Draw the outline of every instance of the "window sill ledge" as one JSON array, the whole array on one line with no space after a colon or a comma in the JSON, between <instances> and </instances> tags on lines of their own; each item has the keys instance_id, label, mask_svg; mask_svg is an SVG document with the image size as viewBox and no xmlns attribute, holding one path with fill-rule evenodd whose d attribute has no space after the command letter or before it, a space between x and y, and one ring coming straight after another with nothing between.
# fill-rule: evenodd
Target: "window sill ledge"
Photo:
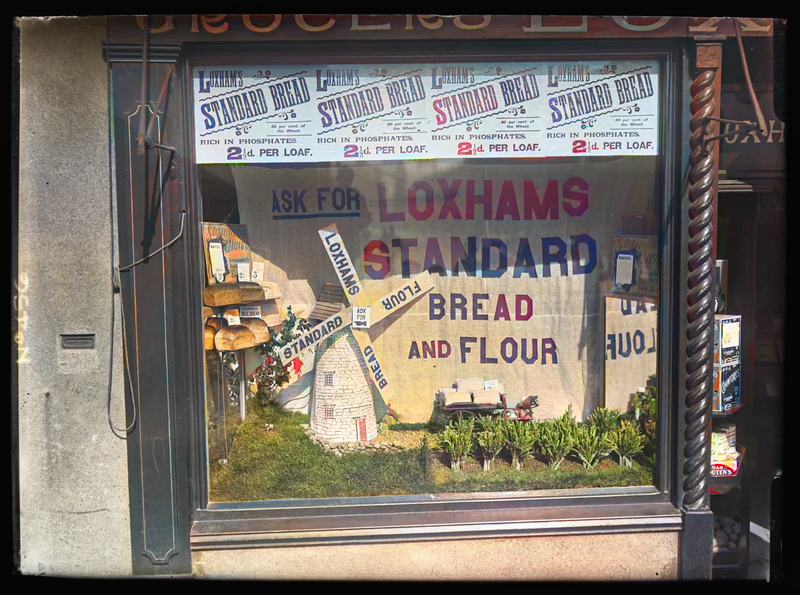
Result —
<instances>
[{"instance_id":1,"label":"window sill ledge","mask_svg":"<svg viewBox=\"0 0 800 595\"><path fill-rule=\"evenodd\" d=\"M681 531L684 517L664 496L653 488L607 488L600 490L559 490L508 494L446 494L401 497L280 501L235 504L211 504L207 509L195 511L191 535L192 550L202 550L374 543L581 534Z\"/></svg>"}]
</instances>

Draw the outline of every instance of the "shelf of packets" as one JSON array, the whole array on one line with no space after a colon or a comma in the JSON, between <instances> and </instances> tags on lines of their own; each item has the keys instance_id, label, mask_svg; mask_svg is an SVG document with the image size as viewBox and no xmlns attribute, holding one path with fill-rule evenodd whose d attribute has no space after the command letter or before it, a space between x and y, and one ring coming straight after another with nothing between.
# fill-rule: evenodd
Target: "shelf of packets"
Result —
<instances>
[{"instance_id":1,"label":"shelf of packets","mask_svg":"<svg viewBox=\"0 0 800 595\"><path fill-rule=\"evenodd\" d=\"M738 487L739 473L745 449L738 449L736 442L736 426L731 423L719 423L712 429L711 444L711 475L713 479L711 489L712 493L724 493Z\"/></svg>"},{"instance_id":2,"label":"shelf of packets","mask_svg":"<svg viewBox=\"0 0 800 595\"><path fill-rule=\"evenodd\" d=\"M741 315L716 315L714 329L713 393L712 404L713 413L719 415L727 415L735 412L742 408L741 380Z\"/></svg>"}]
</instances>

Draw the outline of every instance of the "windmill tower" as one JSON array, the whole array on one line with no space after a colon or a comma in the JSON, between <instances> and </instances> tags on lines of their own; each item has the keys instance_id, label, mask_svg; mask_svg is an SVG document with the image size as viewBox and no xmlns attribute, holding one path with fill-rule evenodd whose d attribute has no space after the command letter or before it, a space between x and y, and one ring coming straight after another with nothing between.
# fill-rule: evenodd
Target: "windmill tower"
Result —
<instances>
[{"instance_id":1,"label":"windmill tower","mask_svg":"<svg viewBox=\"0 0 800 595\"><path fill-rule=\"evenodd\" d=\"M333 443L345 442L368 441L377 437L377 423L369 373L364 360L359 354L360 350L350 326L329 336L317 346L315 361L316 371L312 395L310 416L312 429L318 438Z\"/></svg>"}]
</instances>

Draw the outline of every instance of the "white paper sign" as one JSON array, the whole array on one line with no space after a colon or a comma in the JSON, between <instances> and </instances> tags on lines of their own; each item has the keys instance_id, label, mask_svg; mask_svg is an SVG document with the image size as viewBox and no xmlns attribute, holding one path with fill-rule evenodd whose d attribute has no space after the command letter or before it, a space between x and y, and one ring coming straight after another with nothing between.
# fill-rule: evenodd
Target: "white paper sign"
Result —
<instances>
[{"instance_id":1,"label":"white paper sign","mask_svg":"<svg viewBox=\"0 0 800 595\"><path fill-rule=\"evenodd\" d=\"M577 61L423 64L352 64L342 65L198 66L193 70L195 146L198 163L310 163L356 160L409 160L439 158L536 158L584 155L657 155L658 147L659 63L653 60Z\"/></svg>"},{"instance_id":2,"label":"white paper sign","mask_svg":"<svg viewBox=\"0 0 800 595\"><path fill-rule=\"evenodd\" d=\"M261 310L260 306L240 306L240 318L261 318Z\"/></svg>"},{"instance_id":3,"label":"white paper sign","mask_svg":"<svg viewBox=\"0 0 800 595\"><path fill-rule=\"evenodd\" d=\"M252 269L250 281L260 283L264 280L264 274L265 264L262 262L252 262Z\"/></svg>"},{"instance_id":4,"label":"white paper sign","mask_svg":"<svg viewBox=\"0 0 800 595\"><path fill-rule=\"evenodd\" d=\"M368 328L372 325L370 321L371 315L371 307L354 307L352 325L355 328Z\"/></svg>"},{"instance_id":5,"label":"white paper sign","mask_svg":"<svg viewBox=\"0 0 800 595\"><path fill-rule=\"evenodd\" d=\"M633 273L635 258L633 254L618 254L616 260L616 272L615 283L620 286L633 284Z\"/></svg>"},{"instance_id":6,"label":"white paper sign","mask_svg":"<svg viewBox=\"0 0 800 595\"><path fill-rule=\"evenodd\" d=\"M209 244L209 256L211 263L212 273L216 280L220 282L223 282L225 278L225 261L222 243L221 241L211 241Z\"/></svg>"}]
</instances>

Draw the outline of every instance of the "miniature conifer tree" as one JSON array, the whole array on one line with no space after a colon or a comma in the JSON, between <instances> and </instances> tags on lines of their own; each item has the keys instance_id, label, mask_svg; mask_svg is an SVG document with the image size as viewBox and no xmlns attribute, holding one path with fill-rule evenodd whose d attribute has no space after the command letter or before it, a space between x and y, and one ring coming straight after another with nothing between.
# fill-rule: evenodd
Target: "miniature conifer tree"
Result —
<instances>
[{"instance_id":1,"label":"miniature conifer tree","mask_svg":"<svg viewBox=\"0 0 800 595\"><path fill-rule=\"evenodd\" d=\"M611 443L607 434L601 432L596 425L586 424L577 427L574 434L574 440L573 451L581 461L585 468L589 469L595 467L602 457L607 455L611 450Z\"/></svg>"},{"instance_id":2,"label":"miniature conifer tree","mask_svg":"<svg viewBox=\"0 0 800 595\"><path fill-rule=\"evenodd\" d=\"M278 349L293 340L296 335L309 329L310 325L305 319L299 318L292 312L291 305L287 309L287 318L279 329L270 329L270 340L256 347L264 359L262 365L255 371L254 376L258 389L258 399L260 404L266 404L288 381L291 373L290 366L294 366L295 372L299 374L300 361L295 359L290 365L282 366L277 355Z\"/></svg>"}]
</instances>

